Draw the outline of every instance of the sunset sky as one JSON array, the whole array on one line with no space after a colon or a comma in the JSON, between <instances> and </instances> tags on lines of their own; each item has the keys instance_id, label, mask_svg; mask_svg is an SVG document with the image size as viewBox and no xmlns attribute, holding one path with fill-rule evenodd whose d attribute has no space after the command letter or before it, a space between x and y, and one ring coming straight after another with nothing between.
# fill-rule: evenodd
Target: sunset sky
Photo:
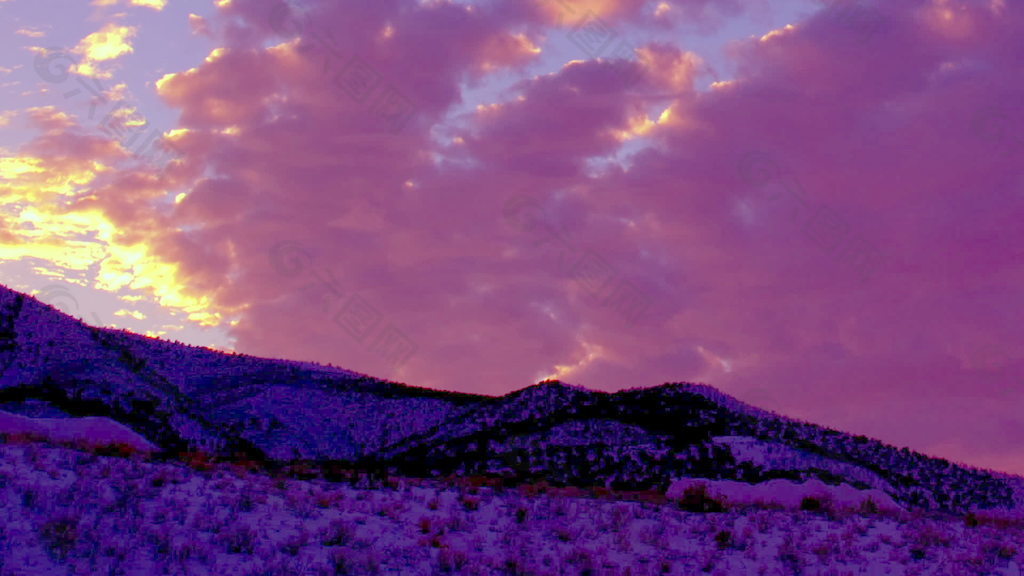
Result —
<instances>
[{"instance_id":1,"label":"sunset sky","mask_svg":"<svg viewBox=\"0 0 1024 576\"><path fill-rule=\"evenodd\" d=\"M90 323L252 354L324 362L415 385L498 394L550 377L604 391L684 380L704 382L764 408L972 464L1024 473L1024 113L1024 4L1010 0L801 1L733 0L292 0L0 0L0 186L0 283L31 293Z\"/></svg>"}]
</instances>

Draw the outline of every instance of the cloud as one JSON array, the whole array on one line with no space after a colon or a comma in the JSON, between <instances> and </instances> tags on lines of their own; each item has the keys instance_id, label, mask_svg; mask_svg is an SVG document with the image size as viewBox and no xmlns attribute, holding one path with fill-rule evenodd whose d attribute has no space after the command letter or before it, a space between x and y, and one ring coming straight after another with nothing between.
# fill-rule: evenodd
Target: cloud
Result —
<instances>
[{"instance_id":1,"label":"cloud","mask_svg":"<svg viewBox=\"0 0 1024 576\"><path fill-rule=\"evenodd\" d=\"M14 32L15 34L31 38L40 38L45 36L44 32L40 30L29 28L20 28Z\"/></svg>"},{"instance_id":2,"label":"cloud","mask_svg":"<svg viewBox=\"0 0 1024 576\"><path fill-rule=\"evenodd\" d=\"M758 2L740 2L736 0L668 0L657 2L646 0L531 0L523 3L507 3L511 6L518 4L517 10L522 10L546 25L571 28L584 27L595 33L601 33L606 27L619 23L635 23L659 28L682 25L690 29L708 30L719 27L727 16L735 16L744 10L758 6Z\"/></svg>"},{"instance_id":3,"label":"cloud","mask_svg":"<svg viewBox=\"0 0 1024 576\"><path fill-rule=\"evenodd\" d=\"M1024 341L1019 300L1024 280L1017 266L1024 202L1020 51L1024 8L953 2L949 17L929 1L846 4L823 8L775 33L738 41L729 49L737 74L702 91L702 57L664 42L639 43L630 58L589 59L537 73L554 20L546 3L308 3L302 13L279 1L222 1L212 22L219 48L191 69L167 75L158 84L159 95L180 113L180 125L167 139L182 158L163 174L123 171L97 185L76 206L101 212L125 245L138 246L146 287L170 305L189 306L207 322L226 324L243 352L325 361L421 385L499 394L550 375L606 390L697 378L771 408L963 460L973 457L962 446L986 445L978 460L1024 471L1024 454L1003 434L1019 422ZM649 27L646 2L607 2L590 5L604 18ZM112 289L126 281L131 252L102 277ZM673 3L671 9L728 12L731 3ZM469 102L467 88L500 81L502 88ZM31 178L45 164L26 161L10 167Z\"/></svg>"},{"instance_id":4,"label":"cloud","mask_svg":"<svg viewBox=\"0 0 1024 576\"><path fill-rule=\"evenodd\" d=\"M24 119L41 134L14 153L0 155L0 199L0 221L6 233L0 236L0 256L6 263L20 260L46 262L51 276L62 278L86 277L95 288L123 295L141 292L165 309L182 313L195 323L209 325L218 324L221 312L212 308L212 302L208 297L187 294L178 278L178 266L156 255L158 240L132 230L121 219L134 219L139 226L147 224L155 230L164 226L147 206L149 202L165 194L174 181L138 164L121 145L105 136L83 128L75 117L50 107L38 107L23 112ZM116 197L121 198L107 206L99 199Z\"/></svg>"},{"instance_id":5,"label":"cloud","mask_svg":"<svg viewBox=\"0 0 1024 576\"><path fill-rule=\"evenodd\" d=\"M82 61L75 65L74 71L84 76L99 78L109 78L113 75L99 64L110 62L134 51L131 43L137 32L137 27L125 26L108 23L98 31L91 34L82 39L71 52L81 57Z\"/></svg>"},{"instance_id":6,"label":"cloud","mask_svg":"<svg viewBox=\"0 0 1024 576\"><path fill-rule=\"evenodd\" d=\"M189 26L193 33L202 36L211 37L211 32L207 20L201 16L193 13L190 13L188 17Z\"/></svg>"},{"instance_id":7,"label":"cloud","mask_svg":"<svg viewBox=\"0 0 1024 576\"><path fill-rule=\"evenodd\" d=\"M160 11L166 7L168 0L93 0L91 5L100 7L115 6L119 6L123 5L130 6L145 7Z\"/></svg>"}]
</instances>

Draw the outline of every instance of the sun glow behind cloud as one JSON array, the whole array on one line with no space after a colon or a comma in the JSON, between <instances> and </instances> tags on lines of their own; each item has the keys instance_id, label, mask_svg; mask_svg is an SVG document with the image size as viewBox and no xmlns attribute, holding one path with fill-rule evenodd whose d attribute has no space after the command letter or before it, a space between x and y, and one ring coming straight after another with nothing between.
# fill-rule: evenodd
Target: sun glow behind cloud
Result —
<instances>
[{"instance_id":1,"label":"sun glow behind cloud","mask_svg":"<svg viewBox=\"0 0 1024 576\"><path fill-rule=\"evenodd\" d=\"M36 262L35 271L52 280L61 280L124 296L141 296L173 315L183 313L187 321L198 326L216 327L225 319L224 309L215 310L210 296L193 296L179 280L179 266L156 256L146 241L133 241L121 231L120 226L96 200L96 191L110 185L109 179L132 164L128 155L118 143L81 129L74 116L49 108L34 108L26 111L25 119L48 129L21 153L0 155L0 221L3 225L0 235L0 261L7 265L23 262ZM150 176L149 183L159 189L159 180Z\"/></svg>"}]
</instances>

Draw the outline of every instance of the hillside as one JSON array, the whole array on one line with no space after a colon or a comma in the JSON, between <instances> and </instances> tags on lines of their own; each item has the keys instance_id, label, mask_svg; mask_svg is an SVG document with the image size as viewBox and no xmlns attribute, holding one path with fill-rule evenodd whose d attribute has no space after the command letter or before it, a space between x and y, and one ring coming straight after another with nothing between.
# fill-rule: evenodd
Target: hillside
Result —
<instances>
[{"instance_id":1,"label":"hillside","mask_svg":"<svg viewBox=\"0 0 1024 576\"><path fill-rule=\"evenodd\" d=\"M756 483L776 479L804 480L818 479L833 485L847 484L860 489L880 489L905 506L962 512L974 508L1013 508L1015 495L1010 483L982 470L970 469L861 436L855 436L757 410L705 386L673 384L608 394L577 389L549 381L472 408L459 418L385 449L384 455L397 471L408 474L494 475L518 481L547 480L569 485L601 485L620 490L667 489L674 478L695 477Z\"/></svg>"},{"instance_id":2,"label":"hillside","mask_svg":"<svg viewBox=\"0 0 1024 576\"><path fill-rule=\"evenodd\" d=\"M123 424L172 456L187 450L201 450L216 455L277 462L332 462L410 476L492 476L508 483L548 481L557 485L598 486L620 490L667 490L675 479L690 477L758 483L773 480L819 480L830 485L880 490L905 507L956 512L1015 506L1015 479L961 466L879 442L787 418L745 404L708 386L683 383L605 393L548 381L497 398L424 389L380 380L338 368L229 354L86 325L26 295L0 287L0 410L32 418L103 417Z\"/></svg>"},{"instance_id":3,"label":"hillside","mask_svg":"<svg viewBox=\"0 0 1024 576\"><path fill-rule=\"evenodd\" d=\"M75 416L106 416L126 424L168 452L198 449L213 453L271 459L355 459L377 447L436 425L479 397L419 389L375 379L343 369L225 353L87 325L27 295L0 287L0 410L23 412L28 401L53 413Z\"/></svg>"}]
</instances>

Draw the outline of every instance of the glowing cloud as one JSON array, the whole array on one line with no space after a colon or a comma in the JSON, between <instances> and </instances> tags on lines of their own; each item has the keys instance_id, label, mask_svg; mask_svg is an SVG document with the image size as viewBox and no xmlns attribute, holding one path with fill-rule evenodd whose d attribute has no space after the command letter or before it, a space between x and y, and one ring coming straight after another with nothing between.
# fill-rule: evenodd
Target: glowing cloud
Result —
<instances>
[{"instance_id":1,"label":"glowing cloud","mask_svg":"<svg viewBox=\"0 0 1024 576\"><path fill-rule=\"evenodd\" d=\"M102 29L87 36L74 48L72 52L82 57L82 61L75 68L75 72L82 75L99 78L110 78L113 73L101 69L96 64L113 61L134 51L131 42L138 30L131 26L120 26L109 22Z\"/></svg>"},{"instance_id":2,"label":"glowing cloud","mask_svg":"<svg viewBox=\"0 0 1024 576\"><path fill-rule=\"evenodd\" d=\"M115 6L123 5L132 6L145 7L160 11L166 7L168 0L93 0L92 5L100 7Z\"/></svg>"}]
</instances>

